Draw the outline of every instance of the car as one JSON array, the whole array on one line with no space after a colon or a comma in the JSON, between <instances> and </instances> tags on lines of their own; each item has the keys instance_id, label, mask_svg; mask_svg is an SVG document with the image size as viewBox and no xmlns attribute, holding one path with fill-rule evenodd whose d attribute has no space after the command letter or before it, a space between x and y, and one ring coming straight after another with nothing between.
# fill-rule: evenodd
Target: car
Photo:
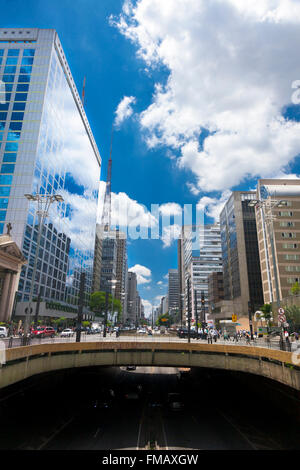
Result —
<instances>
[{"instance_id":1,"label":"car","mask_svg":"<svg viewBox=\"0 0 300 470\"><path fill-rule=\"evenodd\" d=\"M126 368L126 370L130 371L131 370L136 370L136 366L134 365L128 365Z\"/></svg>"},{"instance_id":2,"label":"car","mask_svg":"<svg viewBox=\"0 0 300 470\"><path fill-rule=\"evenodd\" d=\"M136 333L141 334L146 334L146 330L144 329L140 329L136 331L138 332Z\"/></svg>"},{"instance_id":3,"label":"car","mask_svg":"<svg viewBox=\"0 0 300 470\"><path fill-rule=\"evenodd\" d=\"M89 407L91 412L92 411L101 411L112 408L114 402L114 398L110 393L106 392L102 392L98 397L93 400L92 401Z\"/></svg>"},{"instance_id":4,"label":"car","mask_svg":"<svg viewBox=\"0 0 300 470\"><path fill-rule=\"evenodd\" d=\"M37 327L37 328L32 330L31 335L33 337L37 337L42 338L49 337L53 338L54 337L56 333L54 329L55 328L50 327L42 326L41 327Z\"/></svg>"},{"instance_id":5,"label":"car","mask_svg":"<svg viewBox=\"0 0 300 470\"><path fill-rule=\"evenodd\" d=\"M181 328L177 331L177 336L180 338L188 338L188 330L189 329ZM191 329L190 332L190 338L194 338L195 339L199 338L199 335L196 330Z\"/></svg>"},{"instance_id":6,"label":"car","mask_svg":"<svg viewBox=\"0 0 300 470\"><path fill-rule=\"evenodd\" d=\"M0 337L7 337L8 335L8 331L6 327L1 326L0 329Z\"/></svg>"},{"instance_id":7,"label":"car","mask_svg":"<svg viewBox=\"0 0 300 470\"><path fill-rule=\"evenodd\" d=\"M150 391L148 399L148 406L152 408L158 408L163 406L162 401L160 395L156 393L151 393Z\"/></svg>"},{"instance_id":8,"label":"car","mask_svg":"<svg viewBox=\"0 0 300 470\"><path fill-rule=\"evenodd\" d=\"M132 391L129 392L124 395L124 398L127 400L138 400L140 398L138 392Z\"/></svg>"},{"instance_id":9,"label":"car","mask_svg":"<svg viewBox=\"0 0 300 470\"><path fill-rule=\"evenodd\" d=\"M184 405L181 394L179 393L169 393L168 396L167 400L167 404L168 408L172 411L181 411L184 407Z\"/></svg>"},{"instance_id":10,"label":"car","mask_svg":"<svg viewBox=\"0 0 300 470\"><path fill-rule=\"evenodd\" d=\"M61 332L60 336L63 337L72 337L74 335L74 331L71 329L65 329Z\"/></svg>"}]
</instances>

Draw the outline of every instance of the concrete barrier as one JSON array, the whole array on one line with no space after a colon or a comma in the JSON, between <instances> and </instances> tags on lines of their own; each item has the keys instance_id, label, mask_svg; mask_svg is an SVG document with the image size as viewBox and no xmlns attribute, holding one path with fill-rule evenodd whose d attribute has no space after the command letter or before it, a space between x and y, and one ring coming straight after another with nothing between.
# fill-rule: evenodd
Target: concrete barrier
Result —
<instances>
[{"instance_id":1,"label":"concrete barrier","mask_svg":"<svg viewBox=\"0 0 300 470\"><path fill-rule=\"evenodd\" d=\"M275 380L300 391L300 367L293 364L292 353L283 351L249 346L226 345L220 344L170 343L155 341L147 342L135 341L121 342L114 341L110 342L56 343L51 344L47 343L8 349L6 353L6 363L0 366L0 388L10 385L34 375L46 372L77 367L104 366L122 366L133 364L140 366L204 367L238 371L263 376Z\"/></svg>"}]
</instances>

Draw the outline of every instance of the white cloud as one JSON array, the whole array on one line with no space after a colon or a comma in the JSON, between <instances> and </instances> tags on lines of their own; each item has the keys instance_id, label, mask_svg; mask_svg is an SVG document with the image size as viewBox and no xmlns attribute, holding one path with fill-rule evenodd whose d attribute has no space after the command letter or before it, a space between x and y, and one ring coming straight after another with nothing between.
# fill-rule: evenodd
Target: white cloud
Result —
<instances>
[{"instance_id":1,"label":"white cloud","mask_svg":"<svg viewBox=\"0 0 300 470\"><path fill-rule=\"evenodd\" d=\"M163 283L164 282L161 281L157 282L157 285L162 285Z\"/></svg>"},{"instance_id":2,"label":"white cloud","mask_svg":"<svg viewBox=\"0 0 300 470\"><path fill-rule=\"evenodd\" d=\"M282 119L282 108L291 102L292 82L299 78L298 55L297 45L300 41L300 3L294 0L242 0L148 0L140 0L134 5L128 1L118 21L118 28L125 36L137 45L139 57L144 60L146 68L164 65L170 71L167 83L156 83L152 103L140 116L140 123L146 134L146 141L150 147L165 145L177 153L179 167L191 170L196 177L197 184L189 187L195 195L197 191L223 191L236 185L250 177L273 177L284 170L300 151L300 123ZM199 145L202 129L208 129L211 134L203 140L203 148Z\"/></svg>"},{"instance_id":3,"label":"white cloud","mask_svg":"<svg viewBox=\"0 0 300 470\"><path fill-rule=\"evenodd\" d=\"M163 227L163 231L161 239L163 243L163 248L167 248L170 247L174 240L176 240L180 237L181 233L182 226L177 224L173 224L165 227Z\"/></svg>"},{"instance_id":4,"label":"white cloud","mask_svg":"<svg viewBox=\"0 0 300 470\"><path fill-rule=\"evenodd\" d=\"M142 299L142 303L144 306L145 312L145 316L146 316L152 313L152 306L151 302L145 299Z\"/></svg>"},{"instance_id":5,"label":"white cloud","mask_svg":"<svg viewBox=\"0 0 300 470\"><path fill-rule=\"evenodd\" d=\"M133 223L143 228L151 227L151 224L156 224L157 222L155 218L148 210L145 206L130 198L127 194L122 192L118 193L111 192L111 221L112 225L118 225L125 228L131 226ZM101 180L99 188L99 194L97 216L98 223L101 223L106 183Z\"/></svg>"},{"instance_id":6,"label":"white cloud","mask_svg":"<svg viewBox=\"0 0 300 470\"><path fill-rule=\"evenodd\" d=\"M164 216L168 216L177 215L181 216L182 214L182 208L179 204L175 203L164 203L166 204L162 204L159 208L160 213Z\"/></svg>"},{"instance_id":7,"label":"white cloud","mask_svg":"<svg viewBox=\"0 0 300 470\"><path fill-rule=\"evenodd\" d=\"M136 265L130 268L129 271L136 273L137 277L137 284L141 284L150 283L151 281L151 270L148 268L144 266L137 264Z\"/></svg>"},{"instance_id":8,"label":"white cloud","mask_svg":"<svg viewBox=\"0 0 300 470\"><path fill-rule=\"evenodd\" d=\"M131 96L124 96L120 103L119 104L115 113L116 115L115 120L115 124L116 126L120 126L124 120L129 118L133 113L133 110L131 105L135 103L136 101L135 97Z\"/></svg>"},{"instance_id":9,"label":"white cloud","mask_svg":"<svg viewBox=\"0 0 300 470\"><path fill-rule=\"evenodd\" d=\"M229 198L231 194L231 191L227 190L222 193L222 194L220 198L214 198L205 196L200 199L197 205L197 209L199 210L203 210L208 216L213 218L216 222L219 221L219 216L225 204Z\"/></svg>"}]
</instances>

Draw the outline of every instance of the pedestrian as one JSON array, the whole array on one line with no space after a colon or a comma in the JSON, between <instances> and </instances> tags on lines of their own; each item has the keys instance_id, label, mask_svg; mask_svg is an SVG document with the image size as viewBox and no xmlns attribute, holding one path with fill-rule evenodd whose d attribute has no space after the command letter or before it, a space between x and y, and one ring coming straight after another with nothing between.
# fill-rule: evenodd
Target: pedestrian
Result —
<instances>
[{"instance_id":1,"label":"pedestrian","mask_svg":"<svg viewBox=\"0 0 300 470\"><path fill-rule=\"evenodd\" d=\"M289 335L288 331L285 331L284 334L287 344L289 341Z\"/></svg>"}]
</instances>

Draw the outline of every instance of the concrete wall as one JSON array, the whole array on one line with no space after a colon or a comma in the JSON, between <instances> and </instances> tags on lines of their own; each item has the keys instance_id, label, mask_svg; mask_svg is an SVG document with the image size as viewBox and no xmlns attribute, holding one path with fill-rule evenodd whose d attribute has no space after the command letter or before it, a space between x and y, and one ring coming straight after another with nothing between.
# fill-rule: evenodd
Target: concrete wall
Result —
<instances>
[{"instance_id":1,"label":"concrete wall","mask_svg":"<svg viewBox=\"0 0 300 470\"><path fill-rule=\"evenodd\" d=\"M2 388L40 373L77 367L104 366L122 366L132 364L143 366L201 367L213 368L246 372L250 374L260 375L282 383L300 391L300 368L292 365L291 353L277 350L247 346L234 346L226 345L159 343L114 342L100 343L90 342L92 343L75 343L45 344L7 349L6 354L6 363L0 367L0 388Z\"/></svg>"}]
</instances>

